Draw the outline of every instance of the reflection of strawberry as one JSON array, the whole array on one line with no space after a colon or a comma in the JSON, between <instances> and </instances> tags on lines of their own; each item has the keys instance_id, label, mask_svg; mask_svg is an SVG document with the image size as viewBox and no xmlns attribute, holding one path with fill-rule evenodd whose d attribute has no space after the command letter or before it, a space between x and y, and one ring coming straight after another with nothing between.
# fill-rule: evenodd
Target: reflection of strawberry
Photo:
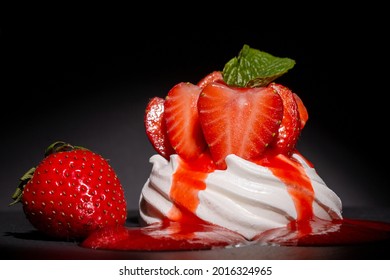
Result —
<instances>
[{"instance_id":1,"label":"reflection of strawberry","mask_svg":"<svg viewBox=\"0 0 390 280\"><path fill-rule=\"evenodd\" d=\"M156 151L160 153L164 158L168 159L170 155L174 153L174 151L169 141L166 129L166 125L164 115L164 99L159 97L155 97L150 99L147 105L144 117L144 123L147 136Z\"/></svg>"},{"instance_id":2,"label":"reflection of strawberry","mask_svg":"<svg viewBox=\"0 0 390 280\"><path fill-rule=\"evenodd\" d=\"M178 155L187 160L195 159L206 149L207 145L202 133L198 115L197 104L198 99L201 88L194 84L182 82L176 85L169 91L165 101L165 118L169 140L172 146Z\"/></svg>"},{"instance_id":3,"label":"reflection of strawberry","mask_svg":"<svg viewBox=\"0 0 390 280\"><path fill-rule=\"evenodd\" d=\"M13 197L16 202L21 201L26 216L33 226L43 233L56 238L69 239L83 239L96 229L112 225L124 225L127 216L126 203L122 186L116 174L107 161L99 155L87 149L72 146L63 142L56 142L48 148L44 158L37 167L32 169L21 178L21 182Z\"/></svg>"},{"instance_id":4,"label":"reflection of strawberry","mask_svg":"<svg viewBox=\"0 0 390 280\"><path fill-rule=\"evenodd\" d=\"M269 86L277 92L281 97L283 101L283 107L284 109L282 121L278 130L278 133L275 139L271 144L270 147L274 152L289 155L295 147L297 141L301 131L301 122L300 118L297 104L292 91L288 88L280 84L272 83Z\"/></svg>"},{"instance_id":5,"label":"reflection of strawberry","mask_svg":"<svg viewBox=\"0 0 390 280\"><path fill-rule=\"evenodd\" d=\"M227 86L220 83L211 83L204 88L199 98L198 104L199 116L205 138L208 144L212 156L217 166L222 169L227 168L224 160L227 155L231 154L235 154L245 159L250 160L257 158L262 154L277 132L283 115L283 102L280 96L275 93L273 89L265 87L253 88L236 88Z\"/></svg>"},{"instance_id":6,"label":"reflection of strawberry","mask_svg":"<svg viewBox=\"0 0 390 280\"><path fill-rule=\"evenodd\" d=\"M183 250L188 250L189 247L192 250L201 250L215 248L222 248L233 245L246 244L247 240L242 235L224 228L215 225L203 223L183 223L166 220L161 223L155 223L141 228L115 227L106 227L93 233L81 243L81 247L97 249L120 250L162 251Z\"/></svg>"}]
</instances>

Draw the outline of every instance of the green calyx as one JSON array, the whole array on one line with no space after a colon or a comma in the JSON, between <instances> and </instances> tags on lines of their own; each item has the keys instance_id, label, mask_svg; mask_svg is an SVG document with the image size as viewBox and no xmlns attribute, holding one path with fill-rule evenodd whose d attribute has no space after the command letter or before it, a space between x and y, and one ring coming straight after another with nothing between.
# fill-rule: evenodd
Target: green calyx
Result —
<instances>
[{"instance_id":1,"label":"green calyx","mask_svg":"<svg viewBox=\"0 0 390 280\"><path fill-rule=\"evenodd\" d=\"M8 205L11 206L21 201L23 195L23 191L25 186L33 177L36 167L32 167L19 179L19 183L17 188L12 196L13 202ZM80 146L74 146L62 141L56 141L47 147L44 154L44 158L52 154L60 152L63 152L75 150L89 150L85 148Z\"/></svg>"},{"instance_id":2,"label":"green calyx","mask_svg":"<svg viewBox=\"0 0 390 280\"><path fill-rule=\"evenodd\" d=\"M63 152L75 150L89 150L85 148L80 146L74 146L65 142L61 141L57 141L53 143L46 148L44 156L46 157L51 154L61 152Z\"/></svg>"},{"instance_id":3,"label":"green calyx","mask_svg":"<svg viewBox=\"0 0 390 280\"><path fill-rule=\"evenodd\" d=\"M289 58L279 58L259 50L251 48L247 45L244 45L238 56L233 58L228 62L226 63L222 72L223 78L226 83L231 86L242 87L257 87L266 86L273 81L294 67L295 61Z\"/></svg>"},{"instance_id":4,"label":"green calyx","mask_svg":"<svg viewBox=\"0 0 390 280\"><path fill-rule=\"evenodd\" d=\"M12 196L13 202L8 205L11 206L21 201L21 199L23 195L23 190L28 181L32 178L36 168L34 167L30 169L19 179L19 184L14 193Z\"/></svg>"}]
</instances>

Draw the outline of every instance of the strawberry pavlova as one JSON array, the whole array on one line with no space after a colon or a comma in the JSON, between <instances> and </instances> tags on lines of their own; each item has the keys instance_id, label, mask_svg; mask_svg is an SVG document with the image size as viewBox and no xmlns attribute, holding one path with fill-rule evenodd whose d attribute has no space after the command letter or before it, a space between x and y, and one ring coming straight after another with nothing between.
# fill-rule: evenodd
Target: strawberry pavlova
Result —
<instances>
[{"instance_id":1,"label":"strawberry pavlova","mask_svg":"<svg viewBox=\"0 0 390 280\"><path fill-rule=\"evenodd\" d=\"M279 58L244 45L239 55L228 62L222 70L209 73L197 83L181 82L172 87L164 98L154 97L147 102L144 121L147 136L157 153L151 156L152 170L140 194L139 205L140 223L129 227L124 190L115 172L103 157L85 148L58 141L49 146L42 161L23 175L13 196L14 204L22 202L25 215L34 227L47 236L78 242L81 247L96 249L154 251L191 250L236 247L257 244L265 245L324 246L370 243L390 239L390 224L376 221L354 220L343 217L341 200L325 183L317 173L312 163L297 151L297 142L308 119L308 112L301 98L287 86L276 82L277 78L284 74L294 66L295 61L287 58Z\"/></svg>"},{"instance_id":2,"label":"strawberry pavlova","mask_svg":"<svg viewBox=\"0 0 390 280\"><path fill-rule=\"evenodd\" d=\"M144 122L147 135L157 153L149 159L153 166L150 176L144 186L140 198L140 217L143 225L151 225L165 221L184 223L204 223L218 226L239 234L247 240L253 240L268 230L286 227L299 229L300 233L313 232L313 221L332 221L342 219L342 206L340 198L329 188L317 173L312 163L297 151L296 145L302 130L308 119L308 112L301 98L288 87L274 81L295 65L295 61L288 58L280 58L244 45L238 56L230 60L221 71L215 71L207 75L197 83L181 82L171 88L165 98L155 97L150 99L145 112Z\"/></svg>"}]
</instances>

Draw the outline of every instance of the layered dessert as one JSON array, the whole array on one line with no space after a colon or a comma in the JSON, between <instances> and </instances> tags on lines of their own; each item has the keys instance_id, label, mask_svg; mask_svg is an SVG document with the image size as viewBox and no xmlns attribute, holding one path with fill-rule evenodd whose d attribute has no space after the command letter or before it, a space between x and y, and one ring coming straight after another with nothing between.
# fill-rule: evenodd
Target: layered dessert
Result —
<instances>
[{"instance_id":1,"label":"layered dessert","mask_svg":"<svg viewBox=\"0 0 390 280\"><path fill-rule=\"evenodd\" d=\"M287 87L273 81L295 64L293 60L277 58L244 45L238 57L227 63L223 71L215 71L205 77L195 85L190 83L179 83L170 90L165 99L157 98L151 99L146 110L145 125L149 138L158 153L151 157L152 171L142 191L140 202L140 214L143 224L152 224L167 219L174 221L180 221L195 216L203 221L229 229L242 235L249 240L260 233L271 229L285 226L294 221L309 221L317 218L326 220L341 219L342 206L340 198L331 190L319 176L311 163L295 149L300 134L308 119L308 112L300 97ZM263 69L263 73L252 69Z\"/></svg>"},{"instance_id":2,"label":"layered dessert","mask_svg":"<svg viewBox=\"0 0 390 280\"><path fill-rule=\"evenodd\" d=\"M86 247L126 250L175 250L208 249L218 247L243 246L254 243L288 245L336 244L340 242L358 242L370 235L388 239L390 227L376 224L365 224L362 235L355 235L356 227L364 225L342 218L342 202L335 192L331 190L317 173L313 164L297 150L297 143L309 116L304 102L293 90L277 81L279 77L289 71L296 61L286 58L279 58L244 45L238 56L227 62L222 71L214 71L200 79L197 83L181 82L173 86L164 97L153 97L147 103L144 119L146 133L156 153L149 158L153 168L140 194L139 207L140 228L106 228L91 235L82 245ZM382 231L379 235L372 234L380 227Z\"/></svg>"}]
</instances>

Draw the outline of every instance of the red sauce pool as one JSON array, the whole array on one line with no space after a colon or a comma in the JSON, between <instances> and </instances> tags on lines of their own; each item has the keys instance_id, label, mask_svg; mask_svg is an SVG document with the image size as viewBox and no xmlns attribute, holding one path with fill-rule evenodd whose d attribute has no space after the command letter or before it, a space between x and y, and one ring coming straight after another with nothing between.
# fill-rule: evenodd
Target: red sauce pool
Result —
<instances>
[{"instance_id":1,"label":"red sauce pool","mask_svg":"<svg viewBox=\"0 0 390 280\"><path fill-rule=\"evenodd\" d=\"M148 251L198 250L229 247L244 246L254 244L289 246L343 246L390 240L390 223L376 221L358 220L344 218L331 221L321 220L313 214L312 204L315 195L309 179L301 165L296 160L281 156L270 157L263 159L257 163L269 168L280 180L284 182L293 201L297 212L297 220L292 222L285 227L273 229L260 233L251 240L247 240L239 234L218 226L207 223L199 219L194 213L199 203L198 192L206 188L205 180L208 174L216 169L207 155L202 155L197 162L190 165L181 160L173 177L170 195L174 205L163 222L141 227L129 227L123 226L104 228L93 233L80 244L82 247L97 249Z\"/></svg>"}]
</instances>

